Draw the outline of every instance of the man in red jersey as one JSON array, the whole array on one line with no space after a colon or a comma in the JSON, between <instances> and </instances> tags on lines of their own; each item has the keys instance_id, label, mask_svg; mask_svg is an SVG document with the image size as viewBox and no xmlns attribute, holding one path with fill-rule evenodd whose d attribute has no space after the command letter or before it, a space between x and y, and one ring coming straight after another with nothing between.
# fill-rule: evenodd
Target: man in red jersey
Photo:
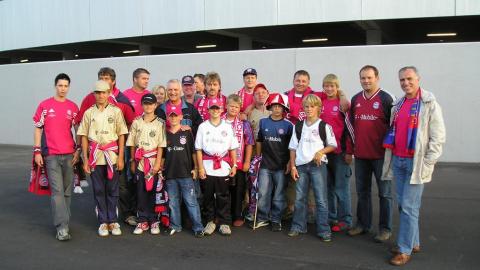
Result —
<instances>
[{"instance_id":1,"label":"man in red jersey","mask_svg":"<svg viewBox=\"0 0 480 270\"><path fill-rule=\"evenodd\" d=\"M34 134L34 149L35 163L39 166L45 166L49 180L52 194L50 196L52 209L53 221L57 231L56 238L61 241L69 240L71 237L69 233L70 205L71 199L73 172L73 165L79 160L79 152L73 139L71 128L76 124L75 121L78 110L78 106L73 102L66 98L70 84L70 79L67 74L61 73L56 76L55 81L55 87L56 91L55 96L42 101L39 105L33 117L35 127Z\"/></svg>"},{"instance_id":2,"label":"man in red jersey","mask_svg":"<svg viewBox=\"0 0 480 270\"><path fill-rule=\"evenodd\" d=\"M135 116L140 116L143 112L141 101L142 96L151 92L147 89L150 77L149 71L143 68L137 68L133 73L133 86L130 88L123 91L123 94L128 97L129 101L133 106L135 112Z\"/></svg>"},{"instance_id":3,"label":"man in red jersey","mask_svg":"<svg viewBox=\"0 0 480 270\"><path fill-rule=\"evenodd\" d=\"M361 85L363 90L352 97L350 113L350 120L354 129L355 143L353 149L353 153L355 157L355 167L356 187L358 199L357 204L357 221L355 227L348 231L349 236L354 236L369 232L372 228L372 207L371 196L372 174L374 175L377 183L380 208L379 229L374 240L380 243L387 240L391 237L392 207L391 181L381 178L385 150L382 146L383 139L387 131L393 99L392 95L383 90L379 86L379 75L377 67L366 65L359 72ZM351 153L347 153L346 159L351 159Z\"/></svg>"}]
</instances>

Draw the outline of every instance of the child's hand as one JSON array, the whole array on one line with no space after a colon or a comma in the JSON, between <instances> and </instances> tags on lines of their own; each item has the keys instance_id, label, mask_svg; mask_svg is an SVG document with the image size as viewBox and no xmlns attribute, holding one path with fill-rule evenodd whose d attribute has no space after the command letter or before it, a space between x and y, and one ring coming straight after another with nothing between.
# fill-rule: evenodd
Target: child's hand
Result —
<instances>
[{"instance_id":1,"label":"child's hand","mask_svg":"<svg viewBox=\"0 0 480 270\"><path fill-rule=\"evenodd\" d=\"M152 170L152 174L154 175L159 174L157 173L161 170L161 166L160 165L158 166L154 166Z\"/></svg>"},{"instance_id":2,"label":"child's hand","mask_svg":"<svg viewBox=\"0 0 480 270\"><path fill-rule=\"evenodd\" d=\"M322 164L322 159L324 155L325 154L321 151L319 151L315 153L314 159L313 159L316 165L319 166Z\"/></svg>"},{"instance_id":3,"label":"child's hand","mask_svg":"<svg viewBox=\"0 0 480 270\"><path fill-rule=\"evenodd\" d=\"M232 166L230 170L230 174L229 175L230 177L234 177L236 173L237 167L236 166Z\"/></svg>"},{"instance_id":4,"label":"child's hand","mask_svg":"<svg viewBox=\"0 0 480 270\"><path fill-rule=\"evenodd\" d=\"M299 175L296 167L291 167L291 176L294 181L297 181L299 179Z\"/></svg>"},{"instance_id":5,"label":"child's hand","mask_svg":"<svg viewBox=\"0 0 480 270\"><path fill-rule=\"evenodd\" d=\"M196 169L192 169L191 173L193 181L194 180L196 180L198 176L197 174L198 174Z\"/></svg>"},{"instance_id":6,"label":"child's hand","mask_svg":"<svg viewBox=\"0 0 480 270\"><path fill-rule=\"evenodd\" d=\"M117 171L122 171L124 167L124 160L120 158L121 159L117 159Z\"/></svg>"},{"instance_id":7,"label":"child's hand","mask_svg":"<svg viewBox=\"0 0 480 270\"><path fill-rule=\"evenodd\" d=\"M42 155L38 154L37 154L34 156L35 162L39 167L43 167L44 163Z\"/></svg>"},{"instance_id":8,"label":"child's hand","mask_svg":"<svg viewBox=\"0 0 480 270\"><path fill-rule=\"evenodd\" d=\"M87 161L83 163L83 169L86 174L90 174L91 172L90 165L89 167L88 161Z\"/></svg>"},{"instance_id":9,"label":"child's hand","mask_svg":"<svg viewBox=\"0 0 480 270\"><path fill-rule=\"evenodd\" d=\"M243 166L242 171L244 172L248 172L248 171L250 167L250 161L246 161Z\"/></svg>"},{"instance_id":10,"label":"child's hand","mask_svg":"<svg viewBox=\"0 0 480 270\"><path fill-rule=\"evenodd\" d=\"M198 169L199 178L203 180L206 179L206 173L204 168L203 167Z\"/></svg>"}]
</instances>

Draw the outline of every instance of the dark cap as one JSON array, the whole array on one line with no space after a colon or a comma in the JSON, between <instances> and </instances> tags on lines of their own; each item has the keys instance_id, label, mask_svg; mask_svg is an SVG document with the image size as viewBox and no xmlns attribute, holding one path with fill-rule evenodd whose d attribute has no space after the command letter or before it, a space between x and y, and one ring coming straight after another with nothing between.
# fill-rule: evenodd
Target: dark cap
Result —
<instances>
[{"instance_id":1,"label":"dark cap","mask_svg":"<svg viewBox=\"0 0 480 270\"><path fill-rule=\"evenodd\" d=\"M157 99L156 99L155 95L154 95L150 93L148 94L146 94L142 96L141 103L144 104L152 104L157 103Z\"/></svg>"},{"instance_id":2,"label":"dark cap","mask_svg":"<svg viewBox=\"0 0 480 270\"><path fill-rule=\"evenodd\" d=\"M183 77L182 80L182 85L193 85L194 83L194 78L192 77L193 76L187 75Z\"/></svg>"},{"instance_id":3,"label":"dark cap","mask_svg":"<svg viewBox=\"0 0 480 270\"><path fill-rule=\"evenodd\" d=\"M257 76L257 71L253 68L247 68L245 71L244 69L243 76L249 75L253 75Z\"/></svg>"}]
</instances>

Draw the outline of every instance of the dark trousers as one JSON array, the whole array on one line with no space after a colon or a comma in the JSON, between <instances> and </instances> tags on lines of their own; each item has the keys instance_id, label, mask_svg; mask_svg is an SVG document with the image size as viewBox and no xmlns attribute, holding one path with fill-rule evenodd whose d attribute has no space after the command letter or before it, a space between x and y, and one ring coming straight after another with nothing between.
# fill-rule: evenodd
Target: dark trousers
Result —
<instances>
[{"instance_id":1,"label":"dark trousers","mask_svg":"<svg viewBox=\"0 0 480 270\"><path fill-rule=\"evenodd\" d=\"M219 224L224 225L222 224L230 225L232 221L231 214L231 201L229 189L230 185L230 179L228 176L220 177L211 176L207 175L207 179L201 180L201 185L203 196L203 214L205 222L209 222L214 220L215 214L218 218Z\"/></svg>"},{"instance_id":2,"label":"dark trousers","mask_svg":"<svg viewBox=\"0 0 480 270\"><path fill-rule=\"evenodd\" d=\"M135 216L137 207L136 208L136 203L137 197L136 199L137 190L135 181L133 181L133 177L130 172L129 167L130 169L130 161L129 163L130 155L129 147L126 147L125 152L125 167L120 176L120 194L119 207L120 212L124 219L130 216Z\"/></svg>"},{"instance_id":3,"label":"dark trousers","mask_svg":"<svg viewBox=\"0 0 480 270\"><path fill-rule=\"evenodd\" d=\"M356 158L355 163L356 189L358 198L357 205L357 226L361 227L365 230L372 230L372 201L371 197L372 175L374 175L378 189L379 205L380 212L379 221L379 230L384 230L391 231L392 227L392 203L393 203L391 191L391 180L381 180L382 169L384 160L382 159L377 159L373 160Z\"/></svg>"},{"instance_id":4,"label":"dark trousers","mask_svg":"<svg viewBox=\"0 0 480 270\"><path fill-rule=\"evenodd\" d=\"M116 166L114 166L114 173L112 179L108 179L107 174L107 165L97 165L91 174L91 178L95 201L98 213L98 219L100 223L110 223L117 222L117 207L119 196L119 173L116 169Z\"/></svg>"},{"instance_id":5,"label":"dark trousers","mask_svg":"<svg viewBox=\"0 0 480 270\"><path fill-rule=\"evenodd\" d=\"M138 222L147 222L152 223L157 221L157 215L154 210L155 206L155 189L157 185L158 177L156 174L154 177L153 189L147 192L145 184L144 173L139 170L136 170L135 175L136 184L137 190L137 210Z\"/></svg>"},{"instance_id":6,"label":"dark trousers","mask_svg":"<svg viewBox=\"0 0 480 270\"><path fill-rule=\"evenodd\" d=\"M240 170L237 170L236 175L231 179L232 185L230 186L231 202L231 213L233 220L238 220L243 219L242 215L243 209L243 204L245 196L246 188L246 173Z\"/></svg>"}]
</instances>

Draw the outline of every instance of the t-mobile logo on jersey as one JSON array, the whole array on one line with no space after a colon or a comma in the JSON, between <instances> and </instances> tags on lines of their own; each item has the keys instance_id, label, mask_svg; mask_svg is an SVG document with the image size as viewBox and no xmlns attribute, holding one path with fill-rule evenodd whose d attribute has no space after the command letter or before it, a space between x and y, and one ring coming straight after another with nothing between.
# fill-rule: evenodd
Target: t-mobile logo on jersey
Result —
<instances>
[{"instance_id":1,"label":"t-mobile logo on jersey","mask_svg":"<svg viewBox=\"0 0 480 270\"><path fill-rule=\"evenodd\" d=\"M377 116L369 114L365 115L366 114L362 114L360 115L356 115L355 118L356 119L364 120L373 121L377 120L378 118Z\"/></svg>"}]
</instances>

